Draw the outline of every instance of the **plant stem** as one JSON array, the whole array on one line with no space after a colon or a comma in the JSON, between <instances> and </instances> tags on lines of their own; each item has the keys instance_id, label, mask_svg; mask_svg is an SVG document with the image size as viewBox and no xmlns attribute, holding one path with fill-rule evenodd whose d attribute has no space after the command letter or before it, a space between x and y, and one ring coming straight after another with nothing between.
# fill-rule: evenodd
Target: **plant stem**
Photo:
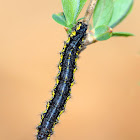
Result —
<instances>
[{"instance_id":1,"label":"plant stem","mask_svg":"<svg viewBox=\"0 0 140 140\"><path fill-rule=\"evenodd\" d=\"M92 15L97 2L97 0L91 0L85 14L83 21L85 23L88 25Z\"/></svg>"},{"instance_id":2,"label":"plant stem","mask_svg":"<svg viewBox=\"0 0 140 140\"><path fill-rule=\"evenodd\" d=\"M88 25L90 20L95 8L97 1L98 0L91 0L85 14L83 21L85 23ZM93 35L94 33L94 31L90 31L87 35L86 40L85 38L84 46L86 46L96 42L96 40Z\"/></svg>"},{"instance_id":3,"label":"plant stem","mask_svg":"<svg viewBox=\"0 0 140 140\"><path fill-rule=\"evenodd\" d=\"M95 33L91 32L94 30L90 30L92 31L88 31L90 32L88 33L84 43L84 46L90 45L91 44L97 42L96 38L92 35Z\"/></svg>"}]
</instances>

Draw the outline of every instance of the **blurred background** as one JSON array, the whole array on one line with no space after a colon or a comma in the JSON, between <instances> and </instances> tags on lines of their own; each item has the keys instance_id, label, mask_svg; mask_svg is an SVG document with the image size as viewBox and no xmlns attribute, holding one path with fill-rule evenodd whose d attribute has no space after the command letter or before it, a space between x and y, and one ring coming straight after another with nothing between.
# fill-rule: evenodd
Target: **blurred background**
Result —
<instances>
[{"instance_id":1,"label":"blurred background","mask_svg":"<svg viewBox=\"0 0 140 140\"><path fill-rule=\"evenodd\" d=\"M0 140L35 140L36 128L40 121L40 115L45 109L46 101L50 100L52 90L55 83L55 77L58 71L57 65L60 59L59 52L63 48L63 43L67 38L66 32L62 26L53 21L52 16L53 13L57 13L62 11L61 0L52 0L54 1L44 0L39 1L37 0L5 0L0 2L0 87ZM72 88L72 98L67 102L66 111L60 118L60 122L55 128L55 133L52 137L52 140L107 140L140 140L140 25L140 6L140 0L135 0L133 11L121 24L114 29L114 31L127 31L135 34L137 36L127 38L115 37L105 41L96 43L88 46L86 50L81 53L78 62L78 69L75 75L76 83ZM87 5L86 3L82 13L84 13Z\"/></svg>"}]
</instances>

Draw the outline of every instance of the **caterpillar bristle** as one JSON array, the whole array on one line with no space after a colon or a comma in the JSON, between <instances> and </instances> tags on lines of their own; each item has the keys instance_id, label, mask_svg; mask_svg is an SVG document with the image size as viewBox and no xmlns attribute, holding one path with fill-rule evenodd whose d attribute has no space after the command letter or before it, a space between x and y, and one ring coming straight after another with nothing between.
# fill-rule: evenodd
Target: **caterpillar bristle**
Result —
<instances>
[{"instance_id":1,"label":"caterpillar bristle","mask_svg":"<svg viewBox=\"0 0 140 140\"><path fill-rule=\"evenodd\" d=\"M62 53L63 52L59 52L60 56Z\"/></svg>"}]
</instances>

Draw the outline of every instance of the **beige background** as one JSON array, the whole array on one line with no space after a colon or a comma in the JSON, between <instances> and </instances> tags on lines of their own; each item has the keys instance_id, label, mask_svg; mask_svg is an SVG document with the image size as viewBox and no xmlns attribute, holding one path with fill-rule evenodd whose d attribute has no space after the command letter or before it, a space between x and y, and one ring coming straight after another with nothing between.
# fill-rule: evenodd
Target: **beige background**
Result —
<instances>
[{"instance_id":1,"label":"beige background","mask_svg":"<svg viewBox=\"0 0 140 140\"><path fill-rule=\"evenodd\" d=\"M59 61L59 53L63 46L63 41L67 39L67 37L63 27L54 22L51 17L52 13L56 13L62 11L61 1L55 0L52 1L48 0L1 0L0 5L0 140L35 140L36 129L35 128L40 120L40 114L45 108L45 102L51 98L51 91L55 83L55 77L58 71L57 65ZM72 97L68 102L65 113L61 116L60 123L55 128L55 133L52 137L52 140L136 140L140 140L140 13L140 0L135 0L135 4L132 13L113 31L126 31L134 33L137 36L128 38L112 38L107 41L100 42L91 45L83 52L82 52L78 61L78 70L75 75L76 83L72 88Z\"/></svg>"}]
</instances>

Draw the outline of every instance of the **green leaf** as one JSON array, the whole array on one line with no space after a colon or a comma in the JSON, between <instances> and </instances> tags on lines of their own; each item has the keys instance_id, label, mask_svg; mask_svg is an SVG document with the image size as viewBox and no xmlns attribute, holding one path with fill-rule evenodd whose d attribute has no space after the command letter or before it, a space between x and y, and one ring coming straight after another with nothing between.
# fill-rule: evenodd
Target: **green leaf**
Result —
<instances>
[{"instance_id":1,"label":"green leaf","mask_svg":"<svg viewBox=\"0 0 140 140\"><path fill-rule=\"evenodd\" d=\"M91 31L93 28L91 24L89 24L89 30Z\"/></svg>"},{"instance_id":2,"label":"green leaf","mask_svg":"<svg viewBox=\"0 0 140 140\"><path fill-rule=\"evenodd\" d=\"M80 4L80 0L62 0L62 4L65 17L66 17L67 25L73 24L76 20L79 9Z\"/></svg>"},{"instance_id":3,"label":"green leaf","mask_svg":"<svg viewBox=\"0 0 140 140\"><path fill-rule=\"evenodd\" d=\"M98 0L94 11L93 18L93 22L94 28L101 25L108 25L111 19L113 11L113 0Z\"/></svg>"},{"instance_id":4,"label":"green leaf","mask_svg":"<svg viewBox=\"0 0 140 140\"><path fill-rule=\"evenodd\" d=\"M125 37L134 36L134 34L126 32L114 32L113 31L112 36L121 36Z\"/></svg>"},{"instance_id":5,"label":"green leaf","mask_svg":"<svg viewBox=\"0 0 140 140\"><path fill-rule=\"evenodd\" d=\"M85 18L83 17L79 19L76 21L76 23Z\"/></svg>"},{"instance_id":6,"label":"green leaf","mask_svg":"<svg viewBox=\"0 0 140 140\"><path fill-rule=\"evenodd\" d=\"M87 0L80 0L79 11L78 9L77 18L80 13Z\"/></svg>"},{"instance_id":7,"label":"green leaf","mask_svg":"<svg viewBox=\"0 0 140 140\"><path fill-rule=\"evenodd\" d=\"M132 8L133 4L133 0L114 0L114 7L113 14L111 20L109 24L110 27L112 28L119 24L130 12Z\"/></svg>"},{"instance_id":8,"label":"green leaf","mask_svg":"<svg viewBox=\"0 0 140 140\"><path fill-rule=\"evenodd\" d=\"M112 35L112 29L109 27L105 25L102 25L95 28L95 33L94 38L95 36L96 40L101 41L109 39Z\"/></svg>"},{"instance_id":9,"label":"green leaf","mask_svg":"<svg viewBox=\"0 0 140 140\"><path fill-rule=\"evenodd\" d=\"M64 13L62 11L61 13L55 14L52 15L52 18L58 23L66 27L67 25Z\"/></svg>"}]
</instances>

